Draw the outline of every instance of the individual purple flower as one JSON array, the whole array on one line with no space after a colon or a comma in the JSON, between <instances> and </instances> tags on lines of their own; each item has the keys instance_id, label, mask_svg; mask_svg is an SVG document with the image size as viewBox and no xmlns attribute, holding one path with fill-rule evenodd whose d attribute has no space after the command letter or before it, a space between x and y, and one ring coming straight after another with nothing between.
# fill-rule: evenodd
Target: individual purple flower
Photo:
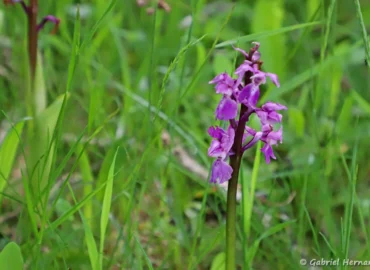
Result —
<instances>
[{"instance_id":1,"label":"individual purple flower","mask_svg":"<svg viewBox=\"0 0 370 270\"><path fill-rule=\"evenodd\" d=\"M281 110L287 110L287 107L283 105L276 103L271 102L267 102L260 108L262 109L256 109L256 113L260 120L262 124L268 124L281 123L282 119L282 115L276 112L276 111Z\"/></svg>"},{"instance_id":2,"label":"individual purple flower","mask_svg":"<svg viewBox=\"0 0 370 270\"><path fill-rule=\"evenodd\" d=\"M282 127L274 132L274 125L282 123L282 116L278 111L288 109L283 105L272 102L268 102L259 107L258 103L260 95L260 86L266 83L268 77L278 88L280 84L276 74L261 71L262 61L260 61L261 55L258 51L260 44L254 41L254 46L247 52L239 48L233 48L244 56L245 60L236 69L234 73L237 77L236 79L231 78L227 73L222 73L216 76L210 83L215 85L216 93L223 95L221 100L216 109L216 118L220 120L228 120L230 123L227 130L217 127L211 127L208 131L212 139L211 145L208 151L208 155L216 158L212 166L211 183L222 183L229 180L232 176L233 168L225 162L228 157L241 157L246 150L254 146L258 141L262 141L264 144L261 150L264 154L266 163L270 163L271 159L276 159L272 146L282 142ZM249 119L252 114L256 114L261 124L261 131L255 130L246 125ZM238 110L241 116L237 119Z\"/></svg>"},{"instance_id":3,"label":"individual purple flower","mask_svg":"<svg viewBox=\"0 0 370 270\"><path fill-rule=\"evenodd\" d=\"M211 126L208 131L209 134L213 139L209 148L208 153L209 156L217 158L212 167L211 182L216 183L222 183L230 179L231 177L232 170L231 166L226 163L225 160L230 154L230 151L234 142L235 133L234 129L230 126L226 131L219 127L215 127Z\"/></svg>"},{"instance_id":4,"label":"individual purple flower","mask_svg":"<svg viewBox=\"0 0 370 270\"><path fill-rule=\"evenodd\" d=\"M265 157L266 163L270 164L270 158L276 159L276 158L273 151L272 146L277 144L278 142L282 143L282 128L280 128L277 132L273 131L272 126L268 125L264 125L263 130L263 134L260 140L264 142L264 147L260 150L264 153Z\"/></svg>"},{"instance_id":5,"label":"individual purple flower","mask_svg":"<svg viewBox=\"0 0 370 270\"><path fill-rule=\"evenodd\" d=\"M222 73L209 82L211 84L216 84L215 89L216 89L216 93L223 94L223 96L216 110L215 114L217 119L222 120L229 120L235 118L237 114L238 109L238 105L236 101L234 96L235 88L235 83L233 79L226 73Z\"/></svg>"},{"instance_id":6,"label":"individual purple flower","mask_svg":"<svg viewBox=\"0 0 370 270\"><path fill-rule=\"evenodd\" d=\"M251 84L246 85L241 91L238 97L238 101L246 105L246 106L255 108L255 107L257 104L260 94L259 86L252 83L249 83Z\"/></svg>"},{"instance_id":7,"label":"individual purple flower","mask_svg":"<svg viewBox=\"0 0 370 270\"><path fill-rule=\"evenodd\" d=\"M209 136L210 135L213 139L210 146L208 151L208 155L212 157L219 157L223 159L225 159L228 155L233 144L235 136L235 132L233 128L230 126L229 127L226 131L223 129L219 127L213 127L213 126L208 129Z\"/></svg>"},{"instance_id":8,"label":"individual purple flower","mask_svg":"<svg viewBox=\"0 0 370 270\"><path fill-rule=\"evenodd\" d=\"M216 93L223 94L230 96L233 94L234 88L234 79L233 79L226 73L222 73L219 75L217 75L214 79L209 82L209 84L216 84L215 89L216 89Z\"/></svg>"}]
</instances>

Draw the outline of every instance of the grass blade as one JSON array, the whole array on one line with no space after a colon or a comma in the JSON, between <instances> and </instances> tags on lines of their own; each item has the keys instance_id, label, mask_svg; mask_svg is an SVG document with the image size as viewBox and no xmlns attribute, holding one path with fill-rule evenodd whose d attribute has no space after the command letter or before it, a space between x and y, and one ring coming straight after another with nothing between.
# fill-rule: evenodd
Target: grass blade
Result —
<instances>
[{"instance_id":1,"label":"grass blade","mask_svg":"<svg viewBox=\"0 0 370 270\"><path fill-rule=\"evenodd\" d=\"M118 149L117 150L113 158L107 177L106 187L104 196L103 201L101 218L100 223L100 240L99 257L100 257L99 261L100 269L102 270L103 268L103 255L105 236L109 219L112 198L113 188L113 184L115 165Z\"/></svg>"}]
</instances>

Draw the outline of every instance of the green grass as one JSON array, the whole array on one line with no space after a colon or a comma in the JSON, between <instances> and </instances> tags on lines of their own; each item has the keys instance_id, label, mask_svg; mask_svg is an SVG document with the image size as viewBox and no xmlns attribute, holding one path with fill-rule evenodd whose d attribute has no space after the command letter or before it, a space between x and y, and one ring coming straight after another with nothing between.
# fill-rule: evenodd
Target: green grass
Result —
<instances>
[{"instance_id":1,"label":"green grass","mask_svg":"<svg viewBox=\"0 0 370 270\"><path fill-rule=\"evenodd\" d=\"M264 69L279 75L281 87L275 88L268 84L262 90L261 102L272 100L286 105L290 110L283 112L284 142L276 148L277 160L268 165L255 147L243 157L240 188L245 195L238 206L237 243L237 264L242 269L300 269L300 259L337 259L370 260L370 188L370 79L365 60L370 61L369 51L370 1L323 1L265 0L243 1L167 0L172 10L166 13L152 1L148 4L155 12L151 15L134 1L51 1L39 0L39 15L55 14L62 20L57 35L49 35L50 25L40 33L39 48L40 60L34 93L30 91L27 66L27 21L19 6L0 5L0 248L0 262L12 254L15 268L23 264L30 269L223 269L224 263L226 201L224 189L209 184L207 180L212 160L206 155L209 144L208 127L216 124L214 114L219 98L208 83L217 73L231 70L241 59L236 57L231 44L248 50L252 41L260 41ZM329 269L352 269L343 265Z\"/></svg>"}]
</instances>

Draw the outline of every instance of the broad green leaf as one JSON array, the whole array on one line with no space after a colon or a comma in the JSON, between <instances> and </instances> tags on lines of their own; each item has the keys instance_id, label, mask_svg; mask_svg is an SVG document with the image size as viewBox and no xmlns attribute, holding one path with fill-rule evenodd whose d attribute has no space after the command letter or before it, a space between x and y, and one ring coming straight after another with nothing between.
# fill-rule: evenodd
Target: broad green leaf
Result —
<instances>
[{"instance_id":1,"label":"broad green leaf","mask_svg":"<svg viewBox=\"0 0 370 270\"><path fill-rule=\"evenodd\" d=\"M40 52L38 52L37 57L37 61L36 72L35 76L34 87L32 95L33 95L34 107L34 115L37 115L36 116L44 110L47 106L47 94L46 89L43 72L43 67L42 58Z\"/></svg>"},{"instance_id":2,"label":"broad green leaf","mask_svg":"<svg viewBox=\"0 0 370 270\"><path fill-rule=\"evenodd\" d=\"M54 132L64 101L65 95L61 95L47 108L35 117L35 133L32 138L30 162L31 166L29 167L32 172L34 172L31 180L36 197L38 197L39 193L43 191L48 181L53 158L55 148L55 144L53 141Z\"/></svg>"},{"instance_id":3,"label":"broad green leaf","mask_svg":"<svg viewBox=\"0 0 370 270\"><path fill-rule=\"evenodd\" d=\"M212 270L224 270L225 268L225 261L226 257L224 252L220 252L222 253L217 254L213 260L212 262L211 269Z\"/></svg>"},{"instance_id":4,"label":"broad green leaf","mask_svg":"<svg viewBox=\"0 0 370 270\"><path fill-rule=\"evenodd\" d=\"M0 146L0 192L2 192L5 187L12 168L18 147L19 143L19 136L21 136L25 122L21 121L9 130L4 140Z\"/></svg>"},{"instance_id":5,"label":"broad green leaf","mask_svg":"<svg viewBox=\"0 0 370 270\"><path fill-rule=\"evenodd\" d=\"M0 269L3 270L23 270L24 268L24 263L21 251L19 246L14 242L9 242L1 252L0 255Z\"/></svg>"}]
</instances>

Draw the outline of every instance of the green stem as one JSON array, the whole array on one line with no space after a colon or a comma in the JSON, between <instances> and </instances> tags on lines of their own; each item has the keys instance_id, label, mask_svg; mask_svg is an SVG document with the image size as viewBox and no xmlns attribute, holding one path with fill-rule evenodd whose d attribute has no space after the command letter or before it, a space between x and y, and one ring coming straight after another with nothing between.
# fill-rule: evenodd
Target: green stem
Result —
<instances>
[{"instance_id":1,"label":"green stem","mask_svg":"<svg viewBox=\"0 0 370 270\"><path fill-rule=\"evenodd\" d=\"M242 148L242 142L246 123L248 116L244 121L240 120L237 127L235 137L233 148L235 155L230 157L230 165L233 169L232 176L228 183L227 202L226 232L226 263L225 270L236 270L236 204L236 199L238 179L242 156L243 153ZM246 113L247 109L243 104L242 106L239 119L242 119L242 116Z\"/></svg>"}]
</instances>

